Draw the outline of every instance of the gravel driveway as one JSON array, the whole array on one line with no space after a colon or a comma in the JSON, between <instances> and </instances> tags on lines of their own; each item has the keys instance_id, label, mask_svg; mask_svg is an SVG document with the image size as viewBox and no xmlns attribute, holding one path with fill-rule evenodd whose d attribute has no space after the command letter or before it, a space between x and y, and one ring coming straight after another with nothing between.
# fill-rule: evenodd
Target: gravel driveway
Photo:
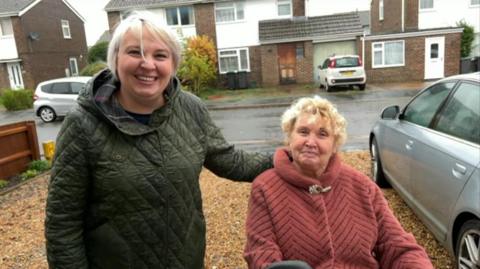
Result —
<instances>
[{"instance_id":1,"label":"gravel driveway","mask_svg":"<svg viewBox=\"0 0 480 269\"><path fill-rule=\"evenodd\" d=\"M43 234L44 210L47 188L48 176L42 176L34 179L14 190L0 196L0 268L48 268L45 259L45 243ZM203 195L205 214L207 222L207 249L205 264L207 269L227 269L246 268L242 255L244 243L244 225L250 188L250 183L237 183L220 179L205 169L201 175L201 186ZM426 248L428 254L437 269L454 268L454 262L444 248L440 246L434 238L393 190L385 190L384 192L394 212L406 230L413 233L419 243ZM369 156L366 151L360 152L343 153L343 160L368 175L370 167Z\"/></svg>"}]
</instances>

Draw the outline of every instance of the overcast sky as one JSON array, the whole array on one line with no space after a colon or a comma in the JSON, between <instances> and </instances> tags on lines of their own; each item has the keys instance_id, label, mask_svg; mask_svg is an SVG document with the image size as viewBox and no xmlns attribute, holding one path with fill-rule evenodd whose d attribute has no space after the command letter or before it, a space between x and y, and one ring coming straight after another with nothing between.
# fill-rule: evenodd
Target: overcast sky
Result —
<instances>
[{"instance_id":1,"label":"overcast sky","mask_svg":"<svg viewBox=\"0 0 480 269\"><path fill-rule=\"evenodd\" d=\"M83 17L85 20L85 29L86 33L87 45L90 46L94 45L95 43L105 30L108 30L108 22L106 13L103 9L109 0L67 0Z\"/></svg>"}]
</instances>

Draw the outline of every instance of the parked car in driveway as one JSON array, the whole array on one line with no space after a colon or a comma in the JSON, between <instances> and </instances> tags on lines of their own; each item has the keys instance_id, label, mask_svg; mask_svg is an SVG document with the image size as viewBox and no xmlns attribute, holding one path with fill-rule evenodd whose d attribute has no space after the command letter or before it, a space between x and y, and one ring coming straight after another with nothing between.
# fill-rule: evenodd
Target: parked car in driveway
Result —
<instances>
[{"instance_id":1,"label":"parked car in driveway","mask_svg":"<svg viewBox=\"0 0 480 269\"><path fill-rule=\"evenodd\" d=\"M454 76L439 80L417 94L402 110L396 105L384 109L379 120L374 126L370 135L370 151L372 158L372 177L380 187L393 187L440 242L456 257L458 268L479 268L480 246L480 72L470 74Z\"/></svg>"},{"instance_id":2,"label":"parked car in driveway","mask_svg":"<svg viewBox=\"0 0 480 269\"><path fill-rule=\"evenodd\" d=\"M360 90L364 90L366 86L366 75L361 59L358 55L338 55L336 56L332 56L326 59L323 64L318 66L318 76L320 83L320 87L324 87L327 92L331 90L335 86L358 86Z\"/></svg>"},{"instance_id":3,"label":"parked car in driveway","mask_svg":"<svg viewBox=\"0 0 480 269\"><path fill-rule=\"evenodd\" d=\"M52 122L59 116L65 116L75 103L79 92L92 77L86 76L79 76L75 77L69 77L50 80L39 83L34 94L34 109L35 115L41 118L45 122Z\"/></svg>"}]
</instances>

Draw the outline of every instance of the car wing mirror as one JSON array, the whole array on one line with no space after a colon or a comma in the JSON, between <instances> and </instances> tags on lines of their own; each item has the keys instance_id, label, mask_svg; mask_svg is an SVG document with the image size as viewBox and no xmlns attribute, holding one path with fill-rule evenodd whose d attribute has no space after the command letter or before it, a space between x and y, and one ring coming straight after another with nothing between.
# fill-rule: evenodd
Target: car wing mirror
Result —
<instances>
[{"instance_id":1,"label":"car wing mirror","mask_svg":"<svg viewBox=\"0 0 480 269\"><path fill-rule=\"evenodd\" d=\"M398 105L395 105L391 106L384 108L381 114L381 119L395 119L399 113L400 111L400 109Z\"/></svg>"}]
</instances>

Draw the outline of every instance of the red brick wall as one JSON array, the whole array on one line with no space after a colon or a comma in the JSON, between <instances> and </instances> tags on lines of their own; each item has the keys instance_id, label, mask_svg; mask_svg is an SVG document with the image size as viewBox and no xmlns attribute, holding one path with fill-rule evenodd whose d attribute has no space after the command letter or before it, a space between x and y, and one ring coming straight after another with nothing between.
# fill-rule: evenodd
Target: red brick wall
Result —
<instances>
[{"instance_id":1,"label":"red brick wall","mask_svg":"<svg viewBox=\"0 0 480 269\"><path fill-rule=\"evenodd\" d=\"M401 0L384 0L384 17L382 21L379 20L379 0L373 0L371 3L371 33L373 34L384 33L401 32Z\"/></svg>"},{"instance_id":2,"label":"red brick wall","mask_svg":"<svg viewBox=\"0 0 480 269\"><path fill-rule=\"evenodd\" d=\"M425 56L425 39L429 36L414 37L402 39L405 41L405 65L398 67L377 68L373 69L372 66L371 41L366 41L365 44L366 59L364 60L368 83L375 82L391 82L414 81L423 81L425 74L425 66L424 62ZM446 77L459 73L460 51L460 33L456 34L449 34L445 35L445 54L444 63L445 61L444 73Z\"/></svg>"},{"instance_id":3,"label":"red brick wall","mask_svg":"<svg viewBox=\"0 0 480 269\"><path fill-rule=\"evenodd\" d=\"M216 47L216 29L215 24L214 3L207 3L205 4L198 4L194 5L195 20L195 24L197 35L206 35L210 37L213 41Z\"/></svg>"},{"instance_id":4,"label":"red brick wall","mask_svg":"<svg viewBox=\"0 0 480 269\"><path fill-rule=\"evenodd\" d=\"M293 16L305 16L305 1L301 0L293 0L292 2L292 6Z\"/></svg>"},{"instance_id":5,"label":"red brick wall","mask_svg":"<svg viewBox=\"0 0 480 269\"><path fill-rule=\"evenodd\" d=\"M109 28L111 34L113 34L115 27L120 23L121 19L120 12L116 11L112 11L114 12L109 12L107 13Z\"/></svg>"},{"instance_id":6,"label":"red brick wall","mask_svg":"<svg viewBox=\"0 0 480 269\"><path fill-rule=\"evenodd\" d=\"M1 93L1 89L8 88L10 88L10 83L9 81L7 68L6 63L0 63L0 95Z\"/></svg>"},{"instance_id":7,"label":"red brick wall","mask_svg":"<svg viewBox=\"0 0 480 269\"><path fill-rule=\"evenodd\" d=\"M52 0L43 0L27 12L21 18L13 16L12 21L17 49L19 56L22 60L23 74L24 83L26 88L33 88L40 82L49 79L65 76L65 70L68 66L69 57L76 57L79 71L86 65L87 53L87 49L84 25L83 21L74 14L62 1ZM61 26L61 19L69 21L71 35L71 39L64 39ZM27 37L30 32L35 32L39 33L39 40L32 40Z\"/></svg>"},{"instance_id":8,"label":"red brick wall","mask_svg":"<svg viewBox=\"0 0 480 269\"><path fill-rule=\"evenodd\" d=\"M277 56L278 58L277 50L277 46L274 44L270 45L262 45L260 50L261 52L261 57L262 61L261 64L262 86L271 86L279 84L279 78L278 63Z\"/></svg>"},{"instance_id":9,"label":"red brick wall","mask_svg":"<svg viewBox=\"0 0 480 269\"><path fill-rule=\"evenodd\" d=\"M298 58L297 56L296 63L296 82L299 83L312 83L313 81L313 43L310 41L305 41L307 42L303 42L304 48L304 57L302 58Z\"/></svg>"},{"instance_id":10,"label":"red brick wall","mask_svg":"<svg viewBox=\"0 0 480 269\"><path fill-rule=\"evenodd\" d=\"M419 0L405 0L405 29L408 30L418 30L418 18Z\"/></svg>"}]
</instances>

